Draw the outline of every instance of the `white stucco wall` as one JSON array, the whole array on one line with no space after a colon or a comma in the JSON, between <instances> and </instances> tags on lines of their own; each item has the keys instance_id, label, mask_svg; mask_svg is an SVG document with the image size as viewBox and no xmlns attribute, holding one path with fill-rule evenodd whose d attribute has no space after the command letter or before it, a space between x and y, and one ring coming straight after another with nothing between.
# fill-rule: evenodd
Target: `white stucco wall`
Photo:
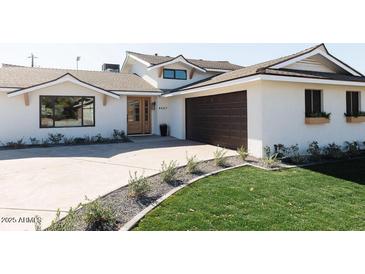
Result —
<instances>
[{"instance_id":1,"label":"white stucco wall","mask_svg":"<svg viewBox=\"0 0 365 274\"><path fill-rule=\"evenodd\" d=\"M127 114L126 109L126 96L123 96L119 99L108 97L106 106L103 106L102 101L103 95L95 92L83 87L70 83L64 83L58 85L42 89L29 93L29 98L30 102L29 106L25 106L23 95L9 98L5 92L0 93L0 128L0 142L5 143L11 141L15 141L24 138L24 142L29 142L29 137L34 137L38 139L46 139L49 133L61 133L68 137L82 137L86 135L92 136L100 133L105 137L110 137L112 133L113 129L117 129L126 131ZM40 128L39 123L39 95L59 95L82 96L95 96L95 127L56 128Z\"/></svg>"},{"instance_id":2,"label":"white stucco wall","mask_svg":"<svg viewBox=\"0 0 365 274\"><path fill-rule=\"evenodd\" d=\"M347 123L344 114L346 111L346 91L361 91L361 102L362 110L365 110L365 88L327 85L277 82L265 81L262 84L262 93L263 115L262 125L263 131L263 146L272 146L275 144L293 145L298 144L303 153L312 141L318 141L320 145L326 145L332 142L342 145L346 141L365 141L365 123L361 123L357 124ZM323 111L331 113L331 118L330 123L318 125L308 125L304 123L305 115L305 89L320 89L323 93Z\"/></svg>"},{"instance_id":3,"label":"white stucco wall","mask_svg":"<svg viewBox=\"0 0 365 274\"><path fill-rule=\"evenodd\" d=\"M283 144L287 146L298 144L302 152L306 152L309 144L313 141L318 141L320 145L326 145L332 142L342 145L346 141L365 141L365 123L355 124L347 123L344 114L346 111L346 91L361 91L361 100L362 110L365 111L365 88L358 88L342 86L296 83L265 81L256 81L250 83L205 91L187 95L183 95L172 97L168 97L168 121L171 135L177 138L185 139L185 98L218 94L243 90L247 90L247 116L248 138L248 150L251 155L258 157L262 157L264 153L263 147L268 146L273 147L274 144ZM329 124L317 125L307 125L304 123L305 115L305 103L304 99L305 89L319 89L323 90L323 110L331 113L331 119Z\"/></svg>"}]
</instances>

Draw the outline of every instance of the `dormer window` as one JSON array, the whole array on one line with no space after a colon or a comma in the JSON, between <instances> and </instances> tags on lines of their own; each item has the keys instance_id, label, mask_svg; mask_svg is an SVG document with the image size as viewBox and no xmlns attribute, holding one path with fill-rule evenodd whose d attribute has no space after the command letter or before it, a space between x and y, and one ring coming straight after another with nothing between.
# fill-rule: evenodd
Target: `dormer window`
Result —
<instances>
[{"instance_id":1,"label":"dormer window","mask_svg":"<svg viewBox=\"0 0 365 274\"><path fill-rule=\"evenodd\" d=\"M163 78L166 79L172 79L183 80L187 80L187 72L186 70L170 69L163 69Z\"/></svg>"}]
</instances>

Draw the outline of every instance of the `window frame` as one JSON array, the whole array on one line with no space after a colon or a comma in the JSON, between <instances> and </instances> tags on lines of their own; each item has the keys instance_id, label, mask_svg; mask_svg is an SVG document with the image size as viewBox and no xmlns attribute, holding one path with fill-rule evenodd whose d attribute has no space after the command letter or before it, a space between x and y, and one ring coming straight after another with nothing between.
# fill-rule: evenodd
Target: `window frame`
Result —
<instances>
[{"instance_id":1,"label":"window frame","mask_svg":"<svg viewBox=\"0 0 365 274\"><path fill-rule=\"evenodd\" d=\"M310 106L311 112L310 110L309 114L315 114L324 112L323 109L323 90L319 89L305 89L305 114L306 118L310 118L312 116L308 115L306 101L306 93L309 92L310 92ZM314 100L313 91L319 91L320 95L319 97L320 99L319 105L320 109L319 112L314 112Z\"/></svg>"},{"instance_id":2,"label":"window frame","mask_svg":"<svg viewBox=\"0 0 365 274\"><path fill-rule=\"evenodd\" d=\"M164 68L163 71L163 79L176 80L187 80L187 70L181 69L174 69ZM176 71L183 71L185 74L185 78L176 78ZM165 77L165 71L173 71L173 77Z\"/></svg>"},{"instance_id":3,"label":"window frame","mask_svg":"<svg viewBox=\"0 0 365 274\"><path fill-rule=\"evenodd\" d=\"M346 91L346 114L349 116L358 116L361 111L361 92L359 91ZM358 106L357 113L354 112L353 107L353 99L352 95L355 93L356 93L358 97L357 99L358 101ZM347 101L348 99L348 93L350 96L350 104L351 112L348 112L348 111L347 107L349 102Z\"/></svg>"},{"instance_id":4,"label":"window frame","mask_svg":"<svg viewBox=\"0 0 365 274\"><path fill-rule=\"evenodd\" d=\"M95 127L96 123L95 118L96 107L95 100L95 96L87 96L67 95L40 95L39 98L39 126L41 129L60 128L78 128L91 127ZM91 125L84 125L84 103L82 104L81 121L81 126L55 126L55 118L54 120L55 114L55 99L60 97L64 97L68 98L73 97L79 97L83 99L88 98L93 98L93 124ZM45 97L52 98L52 110L53 122L53 126L42 126L42 98L44 98Z\"/></svg>"}]
</instances>

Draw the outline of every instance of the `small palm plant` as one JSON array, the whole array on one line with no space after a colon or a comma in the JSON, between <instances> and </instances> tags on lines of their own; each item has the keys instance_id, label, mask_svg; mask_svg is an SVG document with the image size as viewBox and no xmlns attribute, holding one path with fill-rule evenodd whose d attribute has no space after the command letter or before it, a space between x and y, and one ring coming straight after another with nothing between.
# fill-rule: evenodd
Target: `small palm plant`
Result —
<instances>
[{"instance_id":1,"label":"small palm plant","mask_svg":"<svg viewBox=\"0 0 365 274\"><path fill-rule=\"evenodd\" d=\"M187 171L189 172L187 173L193 174L197 172L198 170L198 163L196 155L194 155L190 157L187 154L186 156L187 162L186 167Z\"/></svg>"},{"instance_id":2,"label":"small palm plant","mask_svg":"<svg viewBox=\"0 0 365 274\"><path fill-rule=\"evenodd\" d=\"M225 154L226 156L227 151L225 149L218 147L214 153L214 161L216 166L224 167L226 163Z\"/></svg>"},{"instance_id":3,"label":"small palm plant","mask_svg":"<svg viewBox=\"0 0 365 274\"><path fill-rule=\"evenodd\" d=\"M248 155L247 149L242 146L238 148L237 147L237 152L242 160L245 161L249 154Z\"/></svg>"}]
</instances>

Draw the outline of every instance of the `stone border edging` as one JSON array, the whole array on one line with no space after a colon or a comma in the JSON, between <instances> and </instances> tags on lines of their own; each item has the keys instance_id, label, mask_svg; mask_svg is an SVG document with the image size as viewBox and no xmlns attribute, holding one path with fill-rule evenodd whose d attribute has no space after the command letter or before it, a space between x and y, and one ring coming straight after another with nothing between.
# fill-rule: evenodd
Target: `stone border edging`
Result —
<instances>
[{"instance_id":1,"label":"stone border edging","mask_svg":"<svg viewBox=\"0 0 365 274\"><path fill-rule=\"evenodd\" d=\"M249 163L245 163L232 167L225 168L208 173L197 177L184 184L173 189L168 192L144 209L135 216L120 228L119 231L128 231L135 227L144 216L155 208L159 205L165 200L183 188L201 179L217 174L221 172L226 171L237 168L247 166L255 166Z\"/></svg>"}]
</instances>

